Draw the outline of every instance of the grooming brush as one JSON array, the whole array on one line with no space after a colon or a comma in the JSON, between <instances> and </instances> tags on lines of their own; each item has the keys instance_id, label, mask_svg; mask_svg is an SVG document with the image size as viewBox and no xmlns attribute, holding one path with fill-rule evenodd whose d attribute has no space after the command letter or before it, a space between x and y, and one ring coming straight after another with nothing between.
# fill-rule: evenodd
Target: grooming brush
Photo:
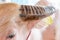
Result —
<instances>
[{"instance_id":1,"label":"grooming brush","mask_svg":"<svg viewBox=\"0 0 60 40\"><path fill-rule=\"evenodd\" d=\"M21 5L20 12L21 10L20 17L24 20L37 20L43 18L44 18L51 15L55 12L55 8L52 6L44 6L46 7L38 6L33 6L25 5Z\"/></svg>"}]
</instances>

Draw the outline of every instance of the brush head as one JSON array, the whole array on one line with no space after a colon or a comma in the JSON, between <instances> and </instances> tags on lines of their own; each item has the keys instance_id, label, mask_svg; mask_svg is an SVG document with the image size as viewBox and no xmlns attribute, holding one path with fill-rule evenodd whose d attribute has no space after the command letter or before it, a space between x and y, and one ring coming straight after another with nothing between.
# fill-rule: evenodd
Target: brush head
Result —
<instances>
[{"instance_id":1,"label":"brush head","mask_svg":"<svg viewBox=\"0 0 60 40\"><path fill-rule=\"evenodd\" d=\"M38 6L33 6L21 5L21 9L20 10L21 12L20 17L24 20L36 20L44 18L51 15L55 12L55 8L51 6L42 7Z\"/></svg>"}]
</instances>

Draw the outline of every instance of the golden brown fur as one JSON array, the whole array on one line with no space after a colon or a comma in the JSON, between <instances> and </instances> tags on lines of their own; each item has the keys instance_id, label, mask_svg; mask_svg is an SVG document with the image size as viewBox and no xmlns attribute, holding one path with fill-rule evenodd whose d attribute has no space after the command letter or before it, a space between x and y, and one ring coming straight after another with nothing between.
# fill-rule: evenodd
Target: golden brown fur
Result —
<instances>
[{"instance_id":1,"label":"golden brown fur","mask_svg":"<svg viewBox=\"0 0 60 40\"><path fill-rule=\"evenodd\" d=\"M4 23L8 21L13 17L11 16L17 15L19 12L18 8L19 10L19 6L17 4L11 3L7 3L5 4L0 4L0 26L3 22Z\"/></svg>"},{"instance_id":2,"label":"golden brown fur","mask_svg":"<svg viewBox=\"0 0 60 40\"><path fill-rule=\"evenodd\" d=\"M15 34L19 37L15 37L11 40L25 40L30 30L33 28L34 24L35 24L41 20L36 20L27 22L23 22L19 17L20 11L19 10L20 6L16 4L12 3L7 3L5 4L0 4L0 40L6 40L8 39L4 37L6 37L11 33L17 33ZM49 33L48 32L48 34L49 34ZM46 37L46 39L47 39L47 38Z\"/></svg>"}]
</instances>

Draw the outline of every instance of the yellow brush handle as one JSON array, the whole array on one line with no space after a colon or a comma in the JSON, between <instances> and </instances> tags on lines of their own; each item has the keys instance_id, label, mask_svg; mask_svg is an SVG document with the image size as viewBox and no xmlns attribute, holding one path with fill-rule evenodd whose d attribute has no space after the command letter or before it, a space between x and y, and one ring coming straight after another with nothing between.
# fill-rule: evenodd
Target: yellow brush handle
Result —
<instances>
[{"instance_id":1,"label":"yellow brush handle","mask_svg":"<svg viewBox=\"0 0 60 40\"><path fill-rule=\"evenodd\" d=\"M53 20L51 16L50 16L46 18L41 21L45 22L46 26L52 24L53 22Z\"/></svg>"}]
</instances>

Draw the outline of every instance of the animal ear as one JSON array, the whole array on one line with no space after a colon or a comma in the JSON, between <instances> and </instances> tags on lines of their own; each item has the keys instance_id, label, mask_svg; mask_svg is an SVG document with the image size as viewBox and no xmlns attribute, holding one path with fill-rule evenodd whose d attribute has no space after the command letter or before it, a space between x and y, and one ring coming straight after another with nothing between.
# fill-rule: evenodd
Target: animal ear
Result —
<instances>
[{"instance_id":1,"label":"animal ear","mask_svg":"<svg viewBox=\"0 0 60 40\"><path fill-rule=\"evenodd\" d=\"M21 12L20 15L21 19L26 20L36 20L41 19L47 17L51 15L55 12L55 8L51 6L44 6L46 7L40 6L33 6L25 5L21 5L20 12Z\"/></svg>"}]
</instances>

